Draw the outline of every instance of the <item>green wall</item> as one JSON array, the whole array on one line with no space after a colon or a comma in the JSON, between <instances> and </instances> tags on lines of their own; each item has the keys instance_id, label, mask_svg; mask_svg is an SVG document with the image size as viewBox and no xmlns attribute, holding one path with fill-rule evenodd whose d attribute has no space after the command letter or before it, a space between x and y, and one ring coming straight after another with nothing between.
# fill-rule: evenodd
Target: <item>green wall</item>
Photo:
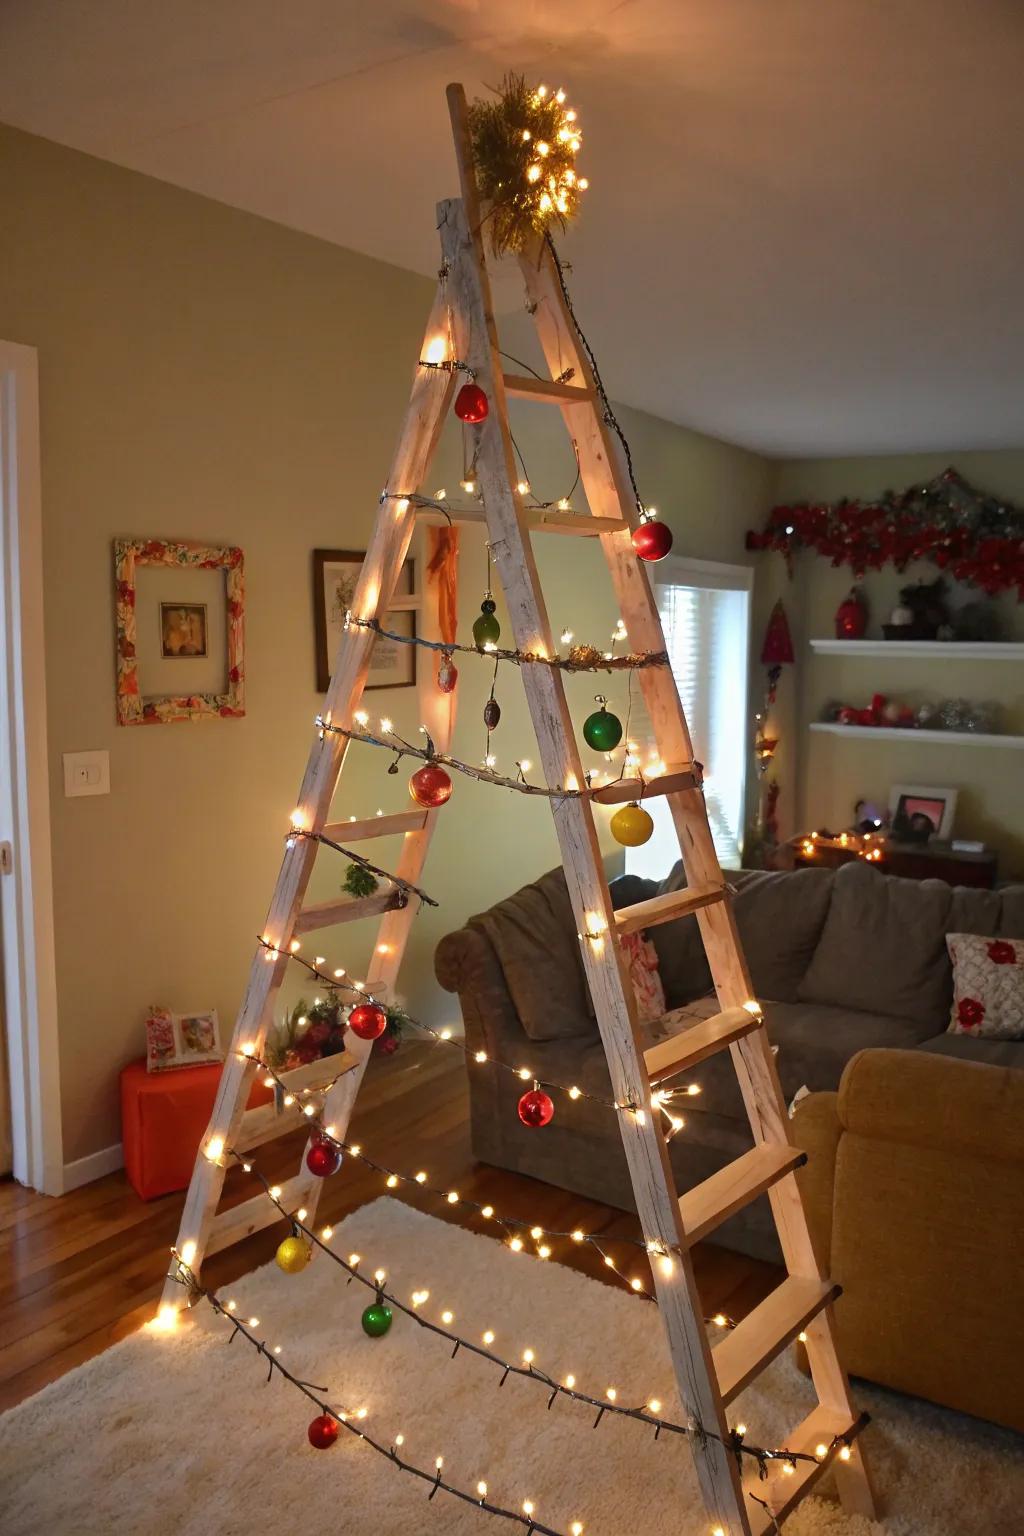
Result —
<instances>
[{"instance_id":1,"label":"green wall","mask_svg":"<svg viewBox=\"0 0 1024 1536\"><path fill-rule=\"evenodd\" d=\"M316 707L310 591L313 547L363 548L404 405L433 287L430 281L36 138L0 128L0 200L5 216L4 282L0 286L0 336L38 348L41 386L46 660L65 1160L75 1160L119 1141L117 1069L142 1051L144 1010L153 1002L180 1009L215 1006L230 1029L280 859L281 838L304 766ZM128 730L115 725L111 540L116 534L238 543L245 549L247 580L247 713L245 719ZM423 884L442 905L419 916L402 984L410 1006L431 1020L454 1016L455 1004L432 980L432 953L440 936L558 861L550 819L544 804L461 780L441 822ZM624 413L646 494L673 524L681 554L744 561L743 535L770 501L772 468L758 457L633 411ZM603 642L618 616L594 541L543 536L535 539L553 625ZM550 409L517 403L514 425L536 487L561 495L573 480L571 453ZM406 806L405 773L390 778L378 753L353 748L334 811L338 817ZM60 754L81 748L110 751L112 792L107 798L64 799ZM490 669L465 659L456 751L479 757ZM516 673L501 680L500 762L537 753ZM461 633L478 610L485 568L482 533L464 533ZM370 942L352 926L324 936L323 949L358 976ZM407 733L418 727L414 690L390 690L367 701ZM458 440L450 434L426 489L458 481ZM342 871L322 857L312 898L336 892ZM569 679L575 716L587 713L594 680ZM380 843L381 863L395 858L395 844Z\"/></svg>"}]
</instances>

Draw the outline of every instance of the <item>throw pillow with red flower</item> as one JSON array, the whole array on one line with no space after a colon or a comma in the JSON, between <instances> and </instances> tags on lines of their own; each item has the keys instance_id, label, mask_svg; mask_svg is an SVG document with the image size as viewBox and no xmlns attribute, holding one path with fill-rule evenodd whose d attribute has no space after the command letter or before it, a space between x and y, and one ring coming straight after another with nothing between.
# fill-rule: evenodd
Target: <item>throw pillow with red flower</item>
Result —
<instances>
[{"instance_id":1,"label":"throw pillow with red flower","mask_svg":"<svg viewBox=\"0 0 1024 1536\"><path fill-rule=\"evenodd\" d=\"M998 965L1014 964L1017 958L1017 953L1014 945L1004 940L994 940L987 945L988 958Z\"/></svg>"},{"instance_id":2,"label":"throw pillow with red flower","mask_svg":"<svg viewBox=\"0 0 1024 1536\"><path fill-rule=\"evenodd\" d=\"M957 1019L963 1029L973 1029L979 1026L984 1018L985 1012L985 1007L979 1000L972 998L962 998L957 1005Z\"/></svg>"},{"instance_id":3,"label":"throw pillow with red flower","mask_svg":"<svg viewBox=\"0 0 1024 1536\"><path fill-rule=\"evenodd\" d=\"M973 934L948 934L946 942L953 969L953 1001L949 1026L950 1032L985 1039L1024 1040L1024 942Z\"/></svg>"}]
</instances>

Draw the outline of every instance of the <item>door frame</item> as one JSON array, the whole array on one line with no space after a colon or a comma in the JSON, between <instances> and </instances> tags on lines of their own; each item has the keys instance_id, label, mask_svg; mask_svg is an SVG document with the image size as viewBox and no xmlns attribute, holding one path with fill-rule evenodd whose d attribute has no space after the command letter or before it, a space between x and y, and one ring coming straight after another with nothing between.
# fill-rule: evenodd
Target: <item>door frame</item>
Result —
<instances>
[{"instance_id":1,"label":"door frame","mask_svg":"<svg viewBox=\"0 0 1024 1536\"><path fill-rule=\"evenodd\" d=\"M5 670L0 686L0 841L10 842L13 854L11 872L0 874L3 938L3 983L10 1080L14 1178L45 1194L62 1194L63 1176L44 643L42 525L37 351L32 347L0 340L0 662Z\"/></svg>"}]
</instances>

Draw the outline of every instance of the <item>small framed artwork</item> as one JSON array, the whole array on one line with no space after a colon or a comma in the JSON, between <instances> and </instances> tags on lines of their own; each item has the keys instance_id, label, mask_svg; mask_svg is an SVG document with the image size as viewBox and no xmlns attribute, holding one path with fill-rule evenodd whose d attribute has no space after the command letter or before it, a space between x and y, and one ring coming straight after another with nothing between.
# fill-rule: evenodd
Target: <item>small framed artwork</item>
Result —
<instances>
[{"instance_id":1,"label":"small framed artwork","mask_svg":"<svg viewBox=\"0 0 1024 1536\"><path fill-rule=\"evenodd\" d=\"M314 622L316 653L316 682L319 693L326 693L348 611L351 607L365 552L314 549L313 554ZM416 681L415 563L411 558L405 562L399 577L395 607L386 614L382 627L396 638L377 635L365 688L390 688L414 686Z\"/></svg>"},{"instance_id":2,"label":"small framed artwork","mask_svg":"<svg viewBox=\"0 0 1024 1536\"><path fill-rule=\"evenodd\" d=\"M221 1062L224 1056L219 1041L219 1019L216 1009L179 1014L161 1007L151 1006L146 1021L147 1049L147 1072L154 1072Z\"/></svg>"},{"instance_id":3,"label":"small framed artwork","mask_svg":"<svg viewBox=\"0 0 1024 1536\"><path fill-rule=\"evenodd\" d=\"M164 658L206 657L208 653L207 634L207 603L178 604L160 602L160 625L161 653Z\"/></svg>"},{"instance_id":4,"label":"small framed artwork","mask_svg":"<svg viewBox=\"0 0 1024 1536\"><path fill-rule=\"evenodd\" d=\"M241 548L159 540L118 539L114 541L117 717L120 725L156 724L211 718L231 718L244 716L244 562Z\"/></svg>"},{"instance_id":5,"label":"small framed artwork","mask_svg":"<svg viewBox=\"0 0 1024 1536\"><path fill-rule=\"evenodd\" d=\"M944 841L951 838L957 799L956 789L903 785L891 786L889 802L893 834L899 840L925 843L934 837Z\"/></svg>"}]
</instances>

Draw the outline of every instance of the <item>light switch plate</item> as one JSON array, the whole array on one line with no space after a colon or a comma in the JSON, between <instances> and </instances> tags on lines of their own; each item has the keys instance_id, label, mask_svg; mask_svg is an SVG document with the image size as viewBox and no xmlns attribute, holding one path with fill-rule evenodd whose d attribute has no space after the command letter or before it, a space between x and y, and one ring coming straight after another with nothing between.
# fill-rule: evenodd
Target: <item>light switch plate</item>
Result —
<instances>
[{"instance_id":1,"label":"light switch plate","mask_svg":"<svg viewBox=\"0 0 1024 1536\"><path fill-rule=\"evenodd\" d=\"M64 781L65 797L105 795L110 793L109 756L108 751L86 751L63 754Z\"/></svg>"}]
</instances>

